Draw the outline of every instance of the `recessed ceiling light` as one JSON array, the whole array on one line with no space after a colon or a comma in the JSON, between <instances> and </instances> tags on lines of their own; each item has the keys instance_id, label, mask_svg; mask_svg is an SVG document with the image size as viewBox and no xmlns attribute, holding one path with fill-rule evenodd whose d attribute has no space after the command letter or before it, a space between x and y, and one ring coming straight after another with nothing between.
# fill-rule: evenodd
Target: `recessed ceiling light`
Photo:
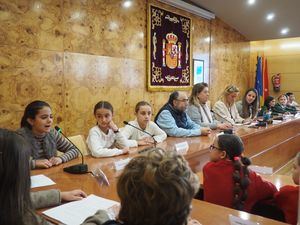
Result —
<instances>
[{"instance_id":1,"label":"recessed ceiling light","mask_svg":"<svg viewBox=\"0 0 300 225\"><path fill-rule=\"evenodd\" d=\"M284 35L288 33L289 32L289 28L284 28L280 31L282 35Z\"/></svg>"},{"instance_id":2,"label":"recessed ceiling light","mask_svg":"<svg viewBox=\"0 0 300 225\"><path fill-rule=\"evenodd\" d=\"M254 4L256 0L248 0L248 4L251 5L253 5Z\"/></svg>"},{"instance_id":3,"label":"recessed ceiling light","mask_svg":"<svg viewBox=\"0 0 300 225\"><path fill-rule=\"evenodd\" d=\"M267 13L266 19L269 21L273 20L275 16L275 14L273 13L269 13L268 15Z\"/></svg>"},{"instance_id":4,"label":"recessed ceiling light","mask_svg":"<svg viewBox=\"0 0 300 225\"><path fill-rule=\"evenodd\" d=\"M124 0L123 6L124 8L128 8L132 5L132 1L130 0L126 0L125 2Z\"/></svg>"}]
</instances>

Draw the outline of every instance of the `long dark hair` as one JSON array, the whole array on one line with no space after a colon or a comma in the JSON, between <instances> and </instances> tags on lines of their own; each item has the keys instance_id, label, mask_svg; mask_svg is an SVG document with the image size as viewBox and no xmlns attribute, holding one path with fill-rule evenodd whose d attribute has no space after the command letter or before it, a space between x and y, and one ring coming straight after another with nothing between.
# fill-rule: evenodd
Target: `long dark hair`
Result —
<instances>
[{"instance_id":1,"label":"long dark hair","mask_svg":"<svg viewBox=\"0 0 300 225\"><path fill-rule=\"evenodd\" d=\"M258 93L256 89L255 88L251 88L246 91L244 96L242 100L242 116L243 118L247 118L250 117L250 106L252 109L252 113L251 118L253 118L255 117L258 110ZM246 100L247 95L250 91L254 92L256 96L255 100L250 104L248 104L248 102Z\"/></svg>"},{"instance_id":2,"label":"long dark hair","mask_svg":"<svg viewBox=\"0 0 300 225\"><path fill-rule=\"evenodd\" d=\"M105 101L101 101L97 103L94 107L94 115L96 115L96 111L99 109L103 109L102 108L110 110L113 115L113 107L109 102Z\"/></svg>"},{"instance_id":3,"label":"long dark hair","mask_svg":"<svg viewBox=\"0 0 300 225\"><path fill-rule=\"evenodd\" d=\"M270 103L273 99L274 101L274 97L270 96L267 96L264 102L264 106L268 108L266 109L270 109L271 107L270 108Z\"/></svg>"},{"instance_id":4,"label":"long dark hair","mask_svg":"<svg viewBox=\"0 0 300 225\"><path fill-rule=\"evenodd\" d=\"M12 131L0 129L0 197L1 204L0 217L0 224L19 225L24 225L24 218L25 214L29 213L33 213L31 204L30 195L30 179L29 158L30 154L27 146L27 142L19 135Z\"/></svg>"},{"instance_id":5,"label":"long dark hair","mask_svg":"<svg viewBox=\"0 0 300 225\"><path fill-rule=\"evenodd\" d=\"M23 116L21 120L21 127L26 127L30 129L32 129L32 127L28 121L26 120L29 119L35 119L35 118L39 111L40 110L44 107L48 107L51 108L49 104L43 101L37 100L36 100L27 105L24 112Z\"/></svg>"},{"instance_id":6,"label":"long dark hair","mask_svg":"<svg viewBox=\"0 0 300 225\"><path fill-rule=\"evenodd\" d=\"M187 218L190 212L190 205L193 198L199 187L199 181L196 175L190 169L185 159L181 156L171 152L167 153L161 149L155 148L148 151L148 155L140 156L133 158L125 168L118 181L117 186L117 191L121 201L121 208L119 214L119 220L126 224L137 225L143 224L146 225L180 225L187 224Z\"/></svg>"},{"instance_id":7,"label":"long dark hair","mask_svg":"<svg viewBox=\"0 0 300 225\"><path fill-rule=\"evenodd\" d=\"M246 201L247 197L247 189L250 183L248 166L251 164L250 160L246 157L241 156L244 150L244 146L242 140L238 136L231 134L218 135L218 143L221 149L225 151L228 159L232 161L234 169L233 178L234 185L233 192L233 207L238 210L243 210L244 206L244 202Z\"/></svg>"}]
</instances>

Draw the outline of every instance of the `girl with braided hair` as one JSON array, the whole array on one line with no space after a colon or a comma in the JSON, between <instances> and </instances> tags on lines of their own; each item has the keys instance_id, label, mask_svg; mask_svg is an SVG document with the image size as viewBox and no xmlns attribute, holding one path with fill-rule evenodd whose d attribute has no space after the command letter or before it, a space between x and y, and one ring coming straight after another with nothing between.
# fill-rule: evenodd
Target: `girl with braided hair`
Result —
<instances>
[{"instance_id":1,"label":"girl with braided hair","mask_svg":"<svg viewBox=\"0 0 300 225\"><path fill-rule=\"evenodd\" d=\"M272 198L273 194L278 191L272 183L262 180L262 178L254 172L248 169L248 165L251 164L250 160L242 155L244 148L242 140L238 136L230 134L223 134L216 137L213 144L209 147L211 151L210 156L211 161L204 166L203 171L204 181L203 185L204 189L204 200L219 205L245 211L250 212L253 205L257 202L268 198Z\"/></svg>"}]
</instances>

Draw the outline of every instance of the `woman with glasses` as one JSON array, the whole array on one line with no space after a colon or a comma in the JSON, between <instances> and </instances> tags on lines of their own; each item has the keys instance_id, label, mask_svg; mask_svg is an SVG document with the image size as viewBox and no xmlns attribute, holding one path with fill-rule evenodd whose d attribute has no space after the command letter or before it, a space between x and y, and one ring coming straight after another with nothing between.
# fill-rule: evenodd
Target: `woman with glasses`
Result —
<instances>
[{"instance_id":1,"label":"woman with glasses","mask_svg":"<svg viewBox=\"0 0 300 225\"><path fill-rule=\"evenodd\" d=\"M198 83L193 86L192 93L189 99L189 104L187 109L187 113L193 121L203 127L208 127L211 129L221 129L226 130L224 129L232 128L232 125L229 123L221 123L216 120L215 120L207 103L208 101L209 93L208 84L203 82L204 83Z\"/></svg>"},{"instance_id":2,"label":"woman with glasses","mask_svg":"<svg viewBox=\"0 0 300 225\"><path fill-rule=\"evenodd\" d=\"M215 116L218 121L227 122L233 125L237 123L245 123L250 122L246 119L243 119L239 114L235 104L235 101L239 93L239 89L235 86L234 85L230 85L225 88L225 89L219 101L216 102L213 109L215 114Z\"/></svg>"},{"instance_id":3,"label":"woman with glasses","mask_svg":"<svg viewBox=\"0 0 300 225\"><path fill-rule=\"evenodd\" d=\"M204 200L219 205L245 211L250 212L255 203L268 198L272 198L277 191L276 187L272 183L262 180L262 178L254 172L248 169L248 167L251 163L249 159L243 156L244 146L242 141L238 136L230 134L223 134L216 137L213 143L210 147L211 150L210 155L210 161L203 167L203 175L204 179L203 183L204 193Z\"/></svg>"}]
</instances>

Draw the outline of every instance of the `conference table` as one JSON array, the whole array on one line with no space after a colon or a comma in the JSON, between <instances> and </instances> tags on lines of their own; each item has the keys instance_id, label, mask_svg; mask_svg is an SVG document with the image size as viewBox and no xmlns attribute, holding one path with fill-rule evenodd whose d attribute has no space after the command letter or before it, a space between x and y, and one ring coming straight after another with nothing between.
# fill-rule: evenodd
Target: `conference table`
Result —
<instances>
[{"instance_id":1,"label":"conference table","mask_svg":"<svg viewBox=\"0 0 300 225\"><path fill-rule=\"evenodd\" d=\"M244 142L245 148L245 155L251 158L254 164L264 166L271 166L277 169L284 165L293 158L300 149L300 119L288 120L276 125L269 125L266 127L260 127L257 129L245 127L237 127L234 132L241 137ZM63 168L81 162L80 158L71 161L49 169L32 170L31 175L43 174L52 179L56 184L51 186L35 188L31 191L37 191L55 188L63 191L67 191L75 189L81 189L88 194L94 194L109 199L119 201L116 189L117 178L122 171L120 170L116 171L115 167L115 163L125 159L131 158L143 153L138 152L145 147L140 147L131 149L129 154L115 157L105 158L94 158L90 156L84 156L85 163L89 165L89 171L95 171L98 167L105 173L111 186L103 186L98 183L91 173L83 174L70 174L63 171ZM226 225L230 224L228 217L231 214L260 224L273 225L286 224L280 222L243 212L209 203L204 201L194 199L192 203L193 207L191 213L191 217L198 220L203 225ZM209 147L219 131L213 131L210 135L203 137L179 138L168 137L167 140L157 146L167 150L174 150L175 144L187 142L189 146L189 150L185 156L193 171L198 173L201 182L201 171L203 166L209 159ZM264 178L274 182L278 188L284 185L292 184L292 180L289 177L276 175L263 176Z\"/></svg>"}]
</instances>

